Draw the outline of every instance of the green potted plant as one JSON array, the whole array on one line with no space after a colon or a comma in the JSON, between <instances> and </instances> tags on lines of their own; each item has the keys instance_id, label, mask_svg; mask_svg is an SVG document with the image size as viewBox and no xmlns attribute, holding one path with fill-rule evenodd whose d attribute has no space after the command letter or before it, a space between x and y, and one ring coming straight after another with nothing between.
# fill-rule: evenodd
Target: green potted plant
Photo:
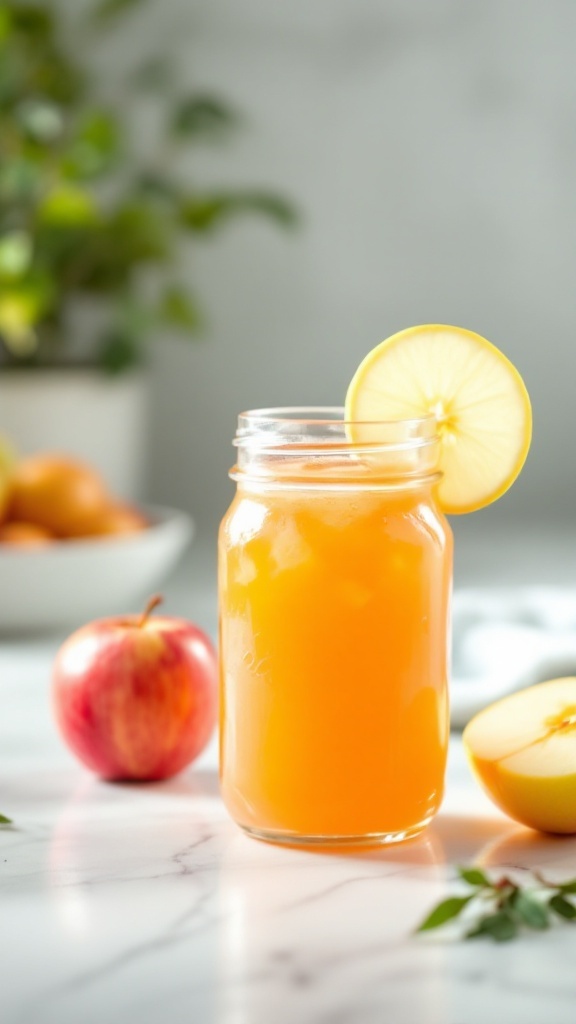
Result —
<instances>
[{"instance_id":1,"label":"green potted plant","mask_svg":"<svg viewBox=\"0 0 576 1024\"><path fill-rule=\"evenodd\" d=\"M189 148L221 136L235 126L235 114L221 99L205 93L181 94L176 78L161 59L143 61L125 82L126 108L149 101L151 91L162 112L153 158L147 158L130 134L128 117L98 101L98 84L79 60L56 7L49 4L0 0L0 428L25 450L41 447L74 449L104 469L111 486L132 495L139 487L146 401L145 366L149 346L166 330L190 339L201 331L203 318L196 297L178 277L179 258L184 248L211 234L240 213L262 214L285 226L293 222L292 206L274 193L259 189L202 189L178 175L179 158ZM88 13L85 30L99 34L146 0L99 0Z\"/></svg>"}]
</instances>

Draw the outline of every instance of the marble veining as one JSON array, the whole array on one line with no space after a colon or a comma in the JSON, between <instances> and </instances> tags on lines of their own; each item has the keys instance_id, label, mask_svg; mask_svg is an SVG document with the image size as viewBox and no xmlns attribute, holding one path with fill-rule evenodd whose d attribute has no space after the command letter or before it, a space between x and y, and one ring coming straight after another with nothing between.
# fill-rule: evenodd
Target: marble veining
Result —
<instances>
[{"instance_id":1,"label":"marble veining","mask_svg":"<svg viewBox=\"0 0 576 1024\"><path fill-rule=\"evenodd\" d=\"M243 835L228 818L219 797L214 745L192 769L167 783L144 787L102 784L76 766L57 739L48 708L46 678L52 647L37 646L27 662L24 648L0 647L0 809L15 821L0 831L0 1018L3 1024L157 1024L485 1024L486 1020L511 1024L573 1024L576 995L576 929L566 925L500 947L481 942L455 943L441 937L416 940L410 932L431 905L455 887L454 864L475 862L521 871L538 865L553 879L576 874L576 839L539 838L496 813L468 774L458 737L453 738L446 800L439 818L419 840L392 849L326 854L264 845Z\"/></svg>"}]
</instances>

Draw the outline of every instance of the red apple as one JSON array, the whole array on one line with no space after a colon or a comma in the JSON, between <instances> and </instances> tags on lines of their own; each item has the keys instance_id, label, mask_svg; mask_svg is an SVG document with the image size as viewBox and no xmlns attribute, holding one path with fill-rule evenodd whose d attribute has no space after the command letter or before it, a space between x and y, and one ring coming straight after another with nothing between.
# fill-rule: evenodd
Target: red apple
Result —
<instances>
[{"instance_id":1,"label":"red apple","mask_svg":"<svg viewBox=\"0 0 576 1024\"><path fill-rule=\"evenodd\" d=\"M62 736L75 755L89 768L105 779L157 780L170 777L184 768L202 751L212 734L216 719L217 689L217 657L212 643L198 627L181 619L149 615L161 599L153 597L143 615L104 619L88 624L70 636L58 652L53 669L53 699L56 717Z\"/></svg>"}]
</instances>

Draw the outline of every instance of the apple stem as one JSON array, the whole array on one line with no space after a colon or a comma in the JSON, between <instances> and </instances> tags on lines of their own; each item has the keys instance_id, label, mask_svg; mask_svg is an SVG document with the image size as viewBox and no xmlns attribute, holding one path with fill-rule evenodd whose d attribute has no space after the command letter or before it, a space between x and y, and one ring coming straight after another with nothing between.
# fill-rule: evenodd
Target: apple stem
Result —
<instances>
[{"instance_id":1,"label":"apple stem","mask_svg":"<svg viewBox=\"0 0 576 1024\"><path fill-rule=\"evenodd\" d=\"M162 595L156 594L149 599L142 615L137 625L141 629L147 622L152 612L162 603L164 599Z\"/></svg>"}]
</instances>

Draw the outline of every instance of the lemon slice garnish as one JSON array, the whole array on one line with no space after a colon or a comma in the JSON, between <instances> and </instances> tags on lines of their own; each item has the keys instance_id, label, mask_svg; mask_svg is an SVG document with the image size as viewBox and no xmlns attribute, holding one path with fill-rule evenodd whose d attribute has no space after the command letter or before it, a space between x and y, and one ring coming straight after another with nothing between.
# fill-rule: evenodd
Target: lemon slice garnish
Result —
<instances>
[{"instance_id":1,"label":"lemon slice garnish","mask_svg":"<svg viewBox=\"0 0 576 1024\"><path fill-rule=\"evenodd\" d=\"M437 493L442 508L449 513L465 513L484 507L503 495L519 474L529 450L532 426L531 405L525 385L518 371L502 352L481 336L465 329L443 325L425 325L404 330L385 340L367 355L353 377L346 396L345 413L351 440L358 444L375 441L373 422L414 418L432 413L437 419L441 450L439 468L442 474Z\"/></svg>"}]
</instances>

